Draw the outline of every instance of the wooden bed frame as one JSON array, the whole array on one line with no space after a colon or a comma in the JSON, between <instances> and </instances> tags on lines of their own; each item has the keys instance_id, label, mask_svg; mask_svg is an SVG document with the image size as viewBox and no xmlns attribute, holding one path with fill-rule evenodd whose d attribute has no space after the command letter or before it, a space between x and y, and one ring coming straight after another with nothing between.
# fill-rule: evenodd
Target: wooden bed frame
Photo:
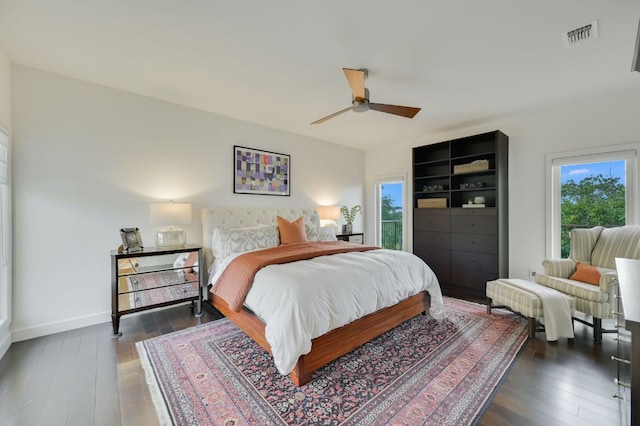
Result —
<instances>
[{"instance_id":1,"label":"wooden bed frame","mask_svg":"<svg viewBox=\"0 0 640 426\"><path fill-rule=\"evenodd\" d=\"M290 376L294 384L301 386L310 381L314 371L321 367L413 317L421 313L428 314L430 306L430 295L426 292L422 292L397 304L368 315L312 340L311 352L300 357ZM317 212L311 209L239 208L206 208L201 211L201 219L203 227L203 255L206 266L203 270L208 284L206 272L214 260L212 230L220 226L231 227L254 226L258 224L273 225L277 223L276 217L279 215L289 220L294 220L303 215L306 222L318 226L320 221ZM265 337L265 323L250 311L244 308L239 312L231 310L223 299L214 297L209 291L209 286L205 286L206 300L248 335L271 354L270 346Z\"/></svg>"},{"instance_id":2,"label":"wooden bed frame","mask_svg":"<svg viewBox=\"0 0 640 426\"><path fill-rule=\"evenodd\" d=\"M332 361L419 314L429 314L430 298L428 292L422 292L398 303L361 318L312 340L312 347L309 353L301 356L290 375L292 382L297 386L301 386L311 381L313 372ZM265 337L265 325L263 321L250 311L244 308L240 311L232 311L224 300L209 293L210 297L213 301L212 305L267 351L271 353L270 346Z\"/></svg>"}]
</instances>

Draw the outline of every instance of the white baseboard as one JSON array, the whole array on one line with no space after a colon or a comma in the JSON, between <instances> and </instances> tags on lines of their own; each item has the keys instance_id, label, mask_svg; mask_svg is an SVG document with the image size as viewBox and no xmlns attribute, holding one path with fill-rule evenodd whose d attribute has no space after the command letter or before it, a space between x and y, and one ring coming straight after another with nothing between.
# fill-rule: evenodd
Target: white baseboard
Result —
<instances>
[{"instance_id":1,"label":"white baseboard","mask_svg":"<svg viewBox=\"0 0 640 426\"><path fill-rule=\"evenodd\" d=\"M18 329L14 329L12 332L12 341L16 342L75 329L107 322L111 321L111 312L104 312L102 313L82 317L78 317L63 321L35 326L33 327Z\"/></svg>"},{"instance_id":2,"label":"white baseboard","mask_svg":"<svg viewBox=\"0 0 640 426\"><path fill-rule=\"evenodd\" d=\"M2 358L9 348L12 342L11 339L11 334L9 330L8 329L8 324L5 331L5 327L0 327L0 358Z\"/></svg>"},{"instance_id":3,"label":"white baseboard","mask_svg":"<svg viewBox=\"0 0 640 426\"><path fill-rule=\"evenodd\" d=\"M68 320L25 328L12 330L12 341L16 342L75 329L107 322L111 323L111 311L82 317L78 317ZM186 305L192 302L183 302L178 304L127 314L125 318L144 314L154 310L159 310L171 308L181 305Z\"/></svg>"}]
</instances>

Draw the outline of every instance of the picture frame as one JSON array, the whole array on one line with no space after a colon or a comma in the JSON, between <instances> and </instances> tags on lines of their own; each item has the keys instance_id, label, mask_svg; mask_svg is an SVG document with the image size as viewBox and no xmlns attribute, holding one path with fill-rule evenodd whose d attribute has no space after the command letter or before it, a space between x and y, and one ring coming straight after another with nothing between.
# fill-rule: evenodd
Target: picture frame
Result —
<instances>
[{"instance_id":1,"label":"picture frame","mask_svg":"<svg viewBox=\"0 0 640 426\"><path fill-rule=\"evenodd\" d=\"M256 149L240 146L234 146L234 167L233 192L240 194L251 194L285 196L290 196L290 180L291 160L290 155Z\"/></svg>"},{"instance_id":2,"label":"picture frame","mask_svg":"<svg viewBox=\"0 0 640 426\"><path fill-rule=\"evenodd\" d=\"M121 228L120 233L122 241L123 250L127 252L135 252L143 250L143 245L140 233L139 228L135 227L128 228Z\"/></svg>"}]
</instances>

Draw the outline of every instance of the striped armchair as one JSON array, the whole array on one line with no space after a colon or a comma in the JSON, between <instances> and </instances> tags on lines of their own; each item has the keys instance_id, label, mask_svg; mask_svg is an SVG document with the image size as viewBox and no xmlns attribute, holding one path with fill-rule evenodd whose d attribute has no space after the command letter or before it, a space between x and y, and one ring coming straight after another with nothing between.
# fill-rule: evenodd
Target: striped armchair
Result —
<instances>
[{"instance_id":1,"label":"striped armchair","mask_svg":"<svg viewBox=\"0 0 640 426\"><path fill-rule=\"evenodd\" d=\"M594 340L598 341L602 340L602 319L613 318L615 298L618 294L618 287L615 261L616 257L640 259L640 226L629 225L615 228L596 227L588 229L575 229L571 231L571 245L569 259L551 259L542 261L546 273L536 275L535 279L538 284L553 288L574 298L575 302L575 309L593 318L593 323L579 320L593 327ZM596 267L600 277L596 285L569 278L574 276L578 262Z\"/></svg>"}]
</instances>

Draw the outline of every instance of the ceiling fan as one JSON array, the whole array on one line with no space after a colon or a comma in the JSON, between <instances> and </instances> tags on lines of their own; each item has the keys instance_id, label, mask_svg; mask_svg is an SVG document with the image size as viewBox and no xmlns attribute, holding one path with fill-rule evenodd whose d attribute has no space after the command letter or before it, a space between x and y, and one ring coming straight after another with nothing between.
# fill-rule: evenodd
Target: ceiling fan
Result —
<instances>
[{"instance_id":1,"label":"ceiling fan","mask_svg":"<svg viewBox=\"0 0 640 426\"><path fill-rule=\"evenodd\" d=\"M350 110L357 112L365 112L371 109L378 111L405 117L412 118L422 109L412 107L373 103L369 102L369 90L364 87L364 82L368 75L368 69L354 69L342 68L352 91L352 106L349 107L313 122L310 124L319 124L346 112Z\"/></svg>"}]
</instances>

